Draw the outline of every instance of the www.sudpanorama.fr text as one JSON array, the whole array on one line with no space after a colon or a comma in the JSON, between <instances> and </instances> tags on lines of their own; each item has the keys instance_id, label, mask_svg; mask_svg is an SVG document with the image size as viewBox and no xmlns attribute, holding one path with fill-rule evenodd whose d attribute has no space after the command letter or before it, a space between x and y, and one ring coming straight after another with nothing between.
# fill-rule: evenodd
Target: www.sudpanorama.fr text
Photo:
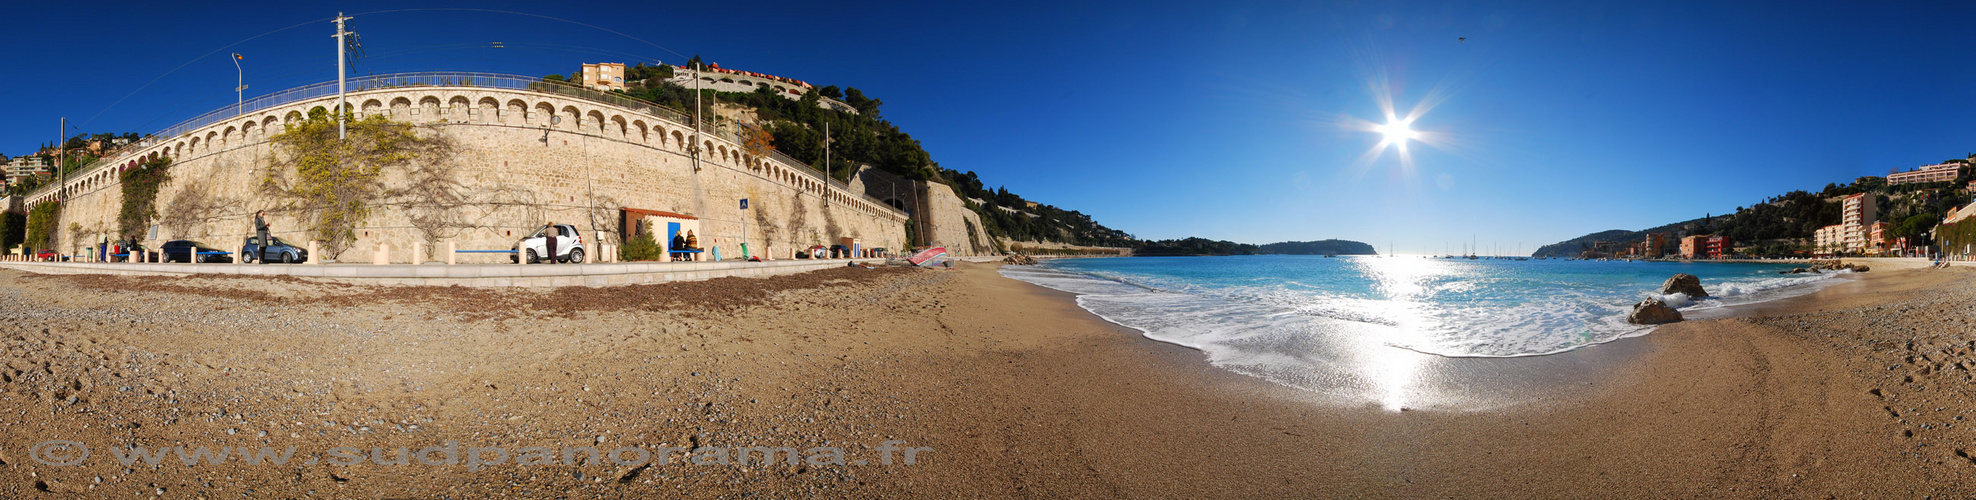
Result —
<instances>
[{"instance_id":1,"label":"www.sudpanorama.fr text","mask_svg":"<svg viewBox=\"0 0 1976 500\"><path fill-rule=\"evenodd\" d=\"M108 447L110 457L123 466L147 465L154 467L172 464L194 466L233 463L252 466L266 465L281 466L297 460L306 466L321 463L337 466L386 465L465 466L470 472L497 465L532 466L581 465L609 463L624 466L667 465L678 462L689 465L766 466L779 462L791 465L807 464L813 466L873 465L869 459L851 459L841 447L814 447L802 450L791 447L752 446L748 447L660 447L650 450L640 447L621 447L605 450L594 447L518 447L511 454L508 447L463 447L451 440L414 451L408 447L386 448L335 447L323 453L296 457L297 448L170 446L156 449L133 445ZM29 449L32 460L45 465L68 466L85 464L96 453L83 442L50 439ZM873 449L878 454L876 465L916 465L924 453L933 452L931 447L904 447L905 441L888 440Z\"/></svg>"}]
</instances>

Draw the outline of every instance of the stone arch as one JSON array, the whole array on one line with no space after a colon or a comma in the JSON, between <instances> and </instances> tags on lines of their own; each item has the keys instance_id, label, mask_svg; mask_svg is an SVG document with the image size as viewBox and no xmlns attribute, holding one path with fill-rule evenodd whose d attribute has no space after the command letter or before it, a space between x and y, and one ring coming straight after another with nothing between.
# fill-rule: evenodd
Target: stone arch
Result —
<instances>
[{"instance_id":1,"label":"stone arch","mask_svg":"<svg viewBox=\"0 0 1976 500\"><path fill-rule=\"evenodd\" d=\"M519 99L510 99L506 105L506 114L503 121L518 121L518 123L526 123L528 116L528 106L526 102Z\"/></svg>"},{"instance_id":2,"label":"stone arch","mask_svg":"<svg viewBox=\"0 0 1976 500\"><path fill-rule=\"evenodd\" d=\"M616 134L629 140L630 136L626 120L622 115L611 115L610 122L613 128L612 132Z\"/></svg>"},{"instance_id":3,"label":"stone arch","mask_svg":"<svg viewBox=\"0 0 1976 500\"><path fill-rule=\"evenodd\" d=\"M642 120L634 119L632 125L638 131L638 142L645 144L649 144L650 140L650 129L646 123Z\"/></svg>"},{"instance_id":4,"label":"stone arch","mask_svg":"<svg viewBox=\"0 0 1976 500\"><path fill-rule=\"evenodd\" d=\"M238 130L233 126L227 126L221 134L221 148L223 149L228 144L233 143L233 137Z\"/></svg>"},{"instance_id":5,"label":"stone arch","mask_svg":"<svg viewBox=\"0 0 1976 500\"><path fill-rule=\"evenodd\" d=\"M500 117L499 112L500 104L498 100L492 97L481 97L476 103L476 107L481 116L481 121L498 121Z\"/></svg>"},{"instance_id":6,"label":"stone arch","mask_svg":"<svg viewBox=\"0 0 1976 500\"><path fill-rule=\"evenodd\" d=\"M305 116L299 111L291 111L284 115L284 123L291 125L295 125L305 120ZM378 101L372 100L370 101L374 103Z\"/></svg>"},{"instance_id":7,"label":"stone arch","mask_svg":"<svg viewBox=\"0 0 1976 500\"><path fill-rule=\"evenodd\" d=\"M535 113L529 117L530 123L537 123L548 124L551 116L555 115L555 109L552 103L544 101L538 103L535 107Z\"/></svg>"},{"instance_id":8,"label":"stone arch","mask_svg":"<svg viewBox=\"0 0 1976 500\"><path fill-rule=\"evenodd\" d=\"M455 95L448 99L446 105L448 109L445 113L456 117L468 114L468 110L472 105L469 99L462 95Z\"/></svg>"},{"instance_id":9,"label":"stone arch","mask_svg":"<svg viewBox=\"0 0 1976 500\"><path fill-rule=\"evenodd\" d=\"M372 115L378 113L383 108L383 103L375 98L364 101L360 108L359 107L362 116Z\"/></svg>"},{"instance_id":10,"label":"stone arch","mask_svg":"<svg viewBox=\"0 0 1976 500\"><path fill-rule=\"evenodd\" d=\"M262 125L261 132L264 135L272 133L279 121L274 115L268 115L264 117Z\"/></svg>"},{"instance_id":11,"label":"stone arch","mask_svg":"<svg viewBox=\"0 0 1976 500\"><path fill-rule=\"evenodd\" d=\"M408 112L412 105L412 102L408 97L400 96L392 99L389 103L392 117L399 117L408 116Z\"/></svg>"},{"instance_id":12,"label":"stone arch","mask_svg":"<svg viewBox=\"0 0 1976 500\"><path fill-rule=\"evenodd\" d=\"M714 151L715 145L710 141L703 141L703 145L702 154L708 154Z\"/></svg>"},{"instance_id":13,"label":"stone arch","mask_svg":"<svg viewBox=\"0 0 1976 500\"><path fill-rule=\"evenodd\" d=\"M258 125L255 121L250 119L245 122L241 125L241 135L244 143L252 140L260 128L256 125Z\"/></svg>"},{"instance_id":14,"label":"stone arch","mask_svg":"<svg viewBox=\"0 0 1976 500\"><path fill-rule=\"evenodd\" d=\"M573 106L566 105L562 109L561 116L564 123L563 126L573 129L580 129L580 124L581 115L579 109Z\"/></svg>"},{"instance_id":15,"label":"stone arch","mask_svg":"<svg viewBox=\"0 0 1976 500\"><path fill-rule=\"evenodd\" d=\"M221 146L220 139L217 132L209 132L206 137L206 146L208 152L215 150Z\"/></svg>"},{"instance_id":16,"label":"stone arch","mask_svg":"<svg viewBox=\"0 0 1976 500\"><path fill-rule=\"evenodd\" d=\"M189 149L196 154L200 146L201 138L197 136L193 136L189 141Z\"/></svg>"},{"instance_id":17,"label":"stone arch","mask_svg":"<svg viewBox=\"0 0 1976 500\"><path fill-rule=\"evenodd\" d=\"M671 136L673 140L673 144L677 144L679 148L683 149L687 143L682 133L678 131L672 131Z\"/></svg>"},{"instance_id":18,"label":"stone arch","mask_svg":"<svg viewBox=\"0 0 1976 500\"><path fill-rule=\"evenodd\" d=\"M438 96L434 95L425 95L419 99L417 112L423 120L437 120L442 112L441 106L442 104Z\"/></svg>"},{"instance_id":19,"label":"stone arch","mask_svg":"<svg viewBox=\"0 0 1976 500\"><path fill-rule=\"evenodd\" d=\"M185 152L186 146L185 142L181 141L174 146L175 153L171 156L178 157L183 157Z\"/></svg>"},{"instance_id":20,"label":"stone arch","mask_svg":"<svg viewBox=\"0 0 1976 500\"><path fill-rule=\"evenodd\" d=\"M590 110L584 117L584 121L583 125L589 126L593 130L600 132L604 130L605 119L604 114L597 110Z\"/></svg>"}]
</instances>

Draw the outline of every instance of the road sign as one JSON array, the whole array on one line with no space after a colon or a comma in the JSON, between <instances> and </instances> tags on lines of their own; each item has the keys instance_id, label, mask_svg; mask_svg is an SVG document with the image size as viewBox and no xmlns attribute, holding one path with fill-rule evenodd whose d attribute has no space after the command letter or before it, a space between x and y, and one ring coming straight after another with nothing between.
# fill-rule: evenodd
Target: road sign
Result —
<instances>
[{"instance_id":1,"label":"road sign","mask_svg":"<svg viewBox=\"0 0 1976 500\"><path fill-rule=\"evenodd\" d=\"M745 199L740 199L739 206L740 209L744 210L748 209L748 204L749 200L744 198Z\"/></svg>"}]
</instances>

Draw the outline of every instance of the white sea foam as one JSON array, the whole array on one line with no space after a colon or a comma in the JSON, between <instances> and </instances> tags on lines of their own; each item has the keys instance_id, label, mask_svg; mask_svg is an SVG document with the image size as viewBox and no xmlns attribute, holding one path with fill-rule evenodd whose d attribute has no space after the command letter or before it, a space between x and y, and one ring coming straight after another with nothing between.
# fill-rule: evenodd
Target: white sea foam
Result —
<instances>
[{"instance_id":1,"label":"white sea foam","mask_svg":"<svg viewBox=\"0 0 1976 500\"><path fill-rule=\"evenodd\" d=\"M1002 275L1078 295L1078 304L1105 320L1141 331L1147 338L1202 350L1214 366L1317 392L1360 396L1381 391L1381 375L1369 367L1391 365L1389 347L1426 355L1457 357L1515 357L1553 354L1649 333L1651 329L1624 321L1634 301L1653 296L1685 310L1723 307L1806 293L1834 280L1835 274L1717 276L1705 284L1712 296L1697 301L1680 294L1663 295L1643 289L1632 299L1603 282L1557 278L1545 282L1509 272L1494 276L1428 277L1416 283L1387 284L1408 291L1400 294L1328 289L1320 282L1233 276L1214 283L1199 283L1173 277L1115 271L1075 272L1044 266L1004 266ZM1511 292L1519 287L1545 287L1539 292Z\"/></svg>"}]
</instances>

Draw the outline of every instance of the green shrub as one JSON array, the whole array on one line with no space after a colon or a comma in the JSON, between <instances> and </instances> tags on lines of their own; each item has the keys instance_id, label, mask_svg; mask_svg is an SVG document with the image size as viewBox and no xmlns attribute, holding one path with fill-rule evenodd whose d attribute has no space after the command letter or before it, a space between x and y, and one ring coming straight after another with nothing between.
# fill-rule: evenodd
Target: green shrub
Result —
<instances>
[{"instance_id":1,"label":"green shrub","mask_svg":"<svg viewBox=\"0 0 1976 500\"><path fill-rule=\"evenodd\" d=\"M0 213L0 249L10 249L25 241L27 216L24 214L9 212Z\"/></svg>"},{"instance_id":2,"label":"green shrub","mask_svg":"<svg viewBox=\"0 0 1976 500\"><path fill-rule=\"evenodd\" d=\"M664 249L656 242L650 221L640 221L638 225L638 236L628 241L619 247L620 259L624 261L656 261L663 260L665 256Z\"/></svg>"}]
</instances>

